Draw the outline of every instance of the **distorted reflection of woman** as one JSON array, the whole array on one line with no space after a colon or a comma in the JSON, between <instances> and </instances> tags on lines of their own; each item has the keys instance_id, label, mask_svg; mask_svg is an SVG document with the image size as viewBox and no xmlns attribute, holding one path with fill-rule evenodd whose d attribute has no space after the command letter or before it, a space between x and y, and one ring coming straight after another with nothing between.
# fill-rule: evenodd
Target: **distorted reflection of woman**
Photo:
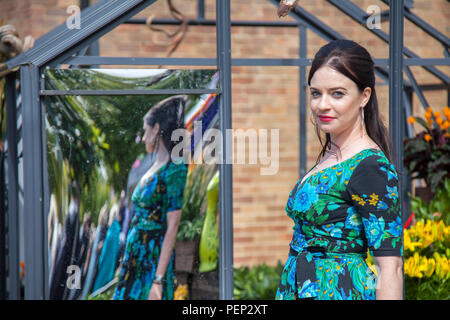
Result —
<instances>
[{"instance_id":1,"label":"distorted reflection of woman","mask_svg":"<svg viewBox=\"0 0 450 320\"><path fill-rule=\"evenodd\" d=\"M173 96L163 100L151 108L144 118L143 128L144 132L143 141L146 147L147 152L154 152L155 159L151 167L142 177L136 186L132 195L132 203L134 207L134 213L127 236L121 269L119 275L119 280L114 295L114 299L157 300L161 299L168 300L173 299L174 287L174 254L173 250L180 219L183 196L187 173L187 169L182 159L170 157L172 150L177 142L171 140L172 132L177 129L184 128L184 109L186 100L186 96Z\"/></svg>"}]
</instances>

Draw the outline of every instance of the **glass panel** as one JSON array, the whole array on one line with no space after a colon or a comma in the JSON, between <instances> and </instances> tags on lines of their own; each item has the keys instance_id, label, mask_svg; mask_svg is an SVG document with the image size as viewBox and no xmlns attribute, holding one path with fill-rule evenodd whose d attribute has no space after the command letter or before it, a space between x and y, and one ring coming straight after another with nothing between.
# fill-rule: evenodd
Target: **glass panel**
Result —
<instances>
[{"instance_id":1,"label":"glass panel","mask_svg":"<svg viewBox=\"0 0 450 320\"><path fill-rule=\"evenodd\" d=\"M78 299L147 298L156 272L163 275L163 298L218 299L218 164L192 163L193 154L201 156L208 143L207 139L193 139L195 129L200 138L210 129L218 129L218 96L213 94L170 96L153 95L139 96L45 96L47 152L50 194L50 209L48 215L49 284L51 299ZM46 70L46 88L97 89L110 89L143 87L144 80L134 70L129 70L128 77L117 77L111 82L105 81L104 75L92 70ZM173 253L166 268L160 266L165 250L162 243L171 237L167 227L175 219L181 207L181 216ZM189 87L217 87L218 73L214 70L189 70L199 78L201 83L189 83ZM153 83L163 89L174 88L184 82L177 78L177 72L172 72L167 83ZM181 139L170 142L171 132L181 126ZM175 111L184 102L184 117ZM190 73L184 70L178 74L181 79ZM158 127L164 131L157 142ZM158 104L164 100L163 108L157 112ZM161 70L145 70L147 75ZM149 119L144 117L152 109ZM182 121L176 126L177 116ZM196 146L201 152L194 153ZM171 99L177 102L170 104Z\"/></svg>"},{"instance_id":2,"label":"glass panel","mask_svg":"<svg viewBox=\"0 0 450 320\"><path fill-rule=\"evenodd\" d=\"M196 89L217 88L217 82L212 78L217 71L208 69L204 70L182 70L160 69L57 69L46 69L44 73L47 80L46 82L45 89L50 90L70 90L104 90L108 89L113 90L119 90L134 89L138 90L161 89Z\"/></svg>"}]
</instances>

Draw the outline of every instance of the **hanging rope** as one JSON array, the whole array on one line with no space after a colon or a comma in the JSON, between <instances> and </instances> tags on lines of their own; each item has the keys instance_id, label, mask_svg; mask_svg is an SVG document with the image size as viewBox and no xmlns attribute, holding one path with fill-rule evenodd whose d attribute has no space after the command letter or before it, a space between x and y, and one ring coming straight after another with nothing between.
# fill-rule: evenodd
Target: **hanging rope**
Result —
<instances>
[{"instance_id":1,"label":"hanging rope","mask_svg":"<svg viewBox=\"0 0 450 320\"><path fill-rule=\"evenodd\" d=\"M172 38L172 40L166 53L166 56L169 57L177 48L186 35L188 27L188 21L186 17L173 5L172 0L167 0L168 4L170 13L176 20L181 22L181 25L177 29L177 30L171 33L164 29L153 26L152 23L154 19L154 15L149 16L146 21L146 25L152 30L158 32L163 32L167 37Z\"/></svg>"}]
</instances>

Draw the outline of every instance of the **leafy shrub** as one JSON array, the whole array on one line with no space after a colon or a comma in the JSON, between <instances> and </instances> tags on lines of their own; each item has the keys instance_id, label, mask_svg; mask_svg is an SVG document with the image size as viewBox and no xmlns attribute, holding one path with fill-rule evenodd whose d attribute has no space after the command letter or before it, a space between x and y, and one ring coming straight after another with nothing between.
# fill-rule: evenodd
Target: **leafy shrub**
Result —
<instances>
[{"instance_id":1,"label":"leafy shrub","mask_svg":"<svg viewBox=\"0 0 450 320\"><path fill-rule=\"evenodd\" d=\"M234 269L234 298L237 300L274 300L281 277L283 266L279 260L276 266L270 266L263 264L250 268L246 266Z\"/></svg>"}]
</instances>

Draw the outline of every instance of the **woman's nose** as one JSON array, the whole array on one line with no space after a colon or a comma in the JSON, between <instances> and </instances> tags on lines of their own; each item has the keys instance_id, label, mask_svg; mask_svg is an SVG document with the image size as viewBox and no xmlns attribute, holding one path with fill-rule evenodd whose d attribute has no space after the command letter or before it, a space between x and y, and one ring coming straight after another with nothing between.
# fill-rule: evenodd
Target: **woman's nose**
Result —
<instances>
[{"instance_id":1,"label":"woman's nose","mask_svg":"<svg viewBox=\"0 0 450 320\"><path fill-rule=\"evenodd\" d=\"M328 98L327 94L322 94L324 95L321 95L320 99L319 99L317 107L321 110L325 110L330 108L330 102Z\"/></svg>"}]
</instances>

